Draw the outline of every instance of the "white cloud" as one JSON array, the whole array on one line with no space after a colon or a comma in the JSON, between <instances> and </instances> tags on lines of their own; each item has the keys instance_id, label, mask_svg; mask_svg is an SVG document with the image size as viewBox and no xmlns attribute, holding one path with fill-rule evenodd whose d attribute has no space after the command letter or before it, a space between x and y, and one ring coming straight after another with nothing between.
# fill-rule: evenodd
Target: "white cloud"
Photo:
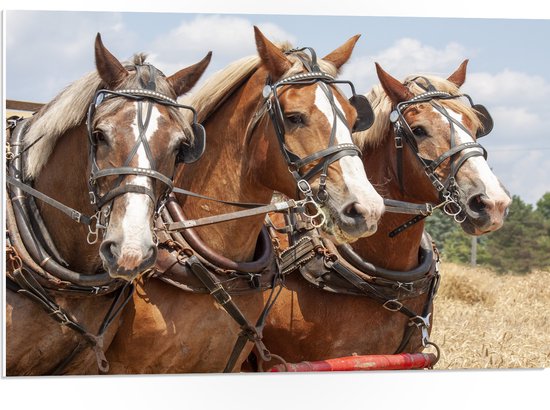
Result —
<instances>
[{"instance_id":1,"label":"white cloud","mask_svg":"<svg viewBox=\"0 0 550 410\"><path fill-rule=\"evenodd\" d=\"M199 15L192 20L183 22L177 27L153 41L152 48L156 51L151 56L151 61L163 66L167 72L175 71L185 66L196 62L209 51L213 52L212 66L220 68L235 60L245 56L257 54L254 39L253 23L245 18L226 15ZM295 37L274 24L268 22L257 24L261 31L273 42L286 41L294 41Z\"/></svg>"},{"instance_id":2,"label":"white cloud","mask_svg":"<svg viewBox=\"0 0 550 410\"><path fill-rule=\"evenodd\" d=\"M550 191L550 158L547 154L550 147L550 139L547 131L550 127L550 117L546 115L550 110L550 85L543 77L506 69L493 73L485 72L481 73L469 72L463 90L471 95L475 103L484 104L489 110L495 122L494 130L490 135L480 141L489 151L489 162L495 173L512 193L519 195L528 202L534 203L546 192ZM475 58L475 51L469 50L457 43L450 43L441 48L434 48L412 38L402 38L389 47L372 56L362 57L355 56L345 67L341 77L352 80L360 93L366 93L379 81L375 72L374 61L378 62L383 69L399 80L409 75L419 73L431 74L446 77L453 73L466 57ZM526 183L526 174L531 176ZM541 147L544 151L535 149Z\"/></svg>"},{"instance_id":3,"label":"white cloud","mask_svg":"<svg viewBox=\"0 0 550 410\"><path fill-rule=\"evenodd\" d=\"M413 73L430 73L445 76L450 75L462 62L466 53L465 48L457 43L449 43L441 50L424 44L418 40L410 38L402 38L386 49L377 54L366 57L353 58L344 68L342 76L354 81L359 92L366 93L378 80L376 76L374 62L378 62L382 68L396 78L401 79Z\"/></svg>"},{"instance_id":4,"label":"white cloud","mask_svg":"<svg viewBox=\"0 0 550 410\"><path fill-rule=\"evenodd\" d=\"M6 58L7 98L22 99L40 102L46 102L57 94L61 89L84 74L94 69L94 43L97 32L101 32L105 46L122 60L130 56L122 54L120 50L126 50L134 38L131 33L125 31L122 15L118 13L37 12L8 12L6 19ZM124 35L119 34L124 31Z\"/></svg>"},{"instance_id":5,"label":"white cloud","mask_svg":"<svg viewBox=\"0 0 550 410\"><path fill-rule=\"evenodd\" d=\"M545 193L550 191L550 180L547 175L550 175L550 158L547 151L528 150L524 145L519 147L500 150L489 151L489 163L491 164L493 171L499 178L512 195L519 195L524 201L534 204Z\"/></svg>"},{"instance_id":6,"label":"white cloud","mask_svg":"<svg viewBox=\"0 0 550 410\"><path fill-rule=\"evenodd\" d=\"M519 135L523 134L525 130L529 130L532 132L539 131L543 131L546 127L548 120L540 117L538 112L521 106L498 106L491 109L491 116L493 117L495 124L495 131L507 133L506 134Z\"/></svg>"},{"instance_id":7,"label":"white cloud","mask_svg":"<svg viewBox=\"0 0 550 410\"><path fill-rule=\"evenodd\" d=\"M495 74L485 73L472 73L468 75L464 90L474 92L477 99L498 104L508 101L513 104L522 104L539 102L547 100L550 93L550 86L545 79L539 76L509 70L505 70Z\"/></svg>"}]
</instances>

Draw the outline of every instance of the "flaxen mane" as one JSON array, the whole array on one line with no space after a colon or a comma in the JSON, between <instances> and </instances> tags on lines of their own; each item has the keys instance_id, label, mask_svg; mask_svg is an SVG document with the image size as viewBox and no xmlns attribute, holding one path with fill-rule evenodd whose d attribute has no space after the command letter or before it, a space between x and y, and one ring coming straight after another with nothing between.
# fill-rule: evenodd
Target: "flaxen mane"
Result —
<instances>
[{"instance_id":1,"label":"flaxen mane","mask_svg":"<svg viewBox=\"0 0 550 410\"><path fill-rule=\"evenodd\" d=\"M250 78L261 65L261 59L257 56L249 56L232 63L224 69L216 73L206 81L202 88L193 94L186 103L193 106L197 110L199 118L199 122L203 122L207 118L234 92L247 80ZM293 64L291 68L284 74L282 79L303 71L303 64L293 53L287 56ZM321 60L318 61L321 70L331 75L335 76L338 72L332 63ZM291 50L293 48L288 42L277 46L283 51ZM305 53L300 54L309 59Z\"/></svg>"},{"instance_id":2,"label":"flaxen mane","mask_svg":"<svg viewBox=\"0 0 550 410\"><path fill-rule=\"evenodd\" d=\"M77 80L67 87L50 102L41 109L30 121L24 139L25 146L31 146L28 151L25 172L25 179L34 179L40 172L48 160L57 142L58 138L72 128L84 123L89 106L92 101L97 90L107 87L96 72L92 72ZM132 63L123 63L130 72L128 78L117 89L130 89L143 88L142 82L146 84L149 78L149 69L140 69L138 78L135 66L144 64L146 58L145 54L140 53L133 56ZM95 120L99 120L102 116L109 115L123 104L126 100L117 98L105 103ZM157 91L175 99L174 92L163 75L157 75L155 83ZM187 135L192 138L186 114L176 109L171 109L170 113L173 119L180 122L181 127L188 131ZM83 140L82 144L88 144L87 140Z\"/></svg>"},{"instance_id":3,"label":"flaxen mane","mask_svg":"<svg viewBox=\"0 0 550 410\"><path fill-rule=\"evenodd\" d=\"M379 145L387 134L390 126L389 116L392 109L392 103L390 99L384 91L381 85L377 84L366 96L371 104L375 113L375 122L368 130L359 132L353 133L354 142L362 149L368 146L375 146ZM475 110L459 99L452 99L450 100L438 100L438 103L450 109L466 116L472 123L474 127L480 127L481 124ZM438 91L446 92L452 95L457 95L461 94L460 90L451 82L443 78L427 75L421 75L430 81ZM420 87L412 80L419 77L419 75L409 75L403 83L415 95L423 94L426 91Z\"/></svg>"}]
</instances>

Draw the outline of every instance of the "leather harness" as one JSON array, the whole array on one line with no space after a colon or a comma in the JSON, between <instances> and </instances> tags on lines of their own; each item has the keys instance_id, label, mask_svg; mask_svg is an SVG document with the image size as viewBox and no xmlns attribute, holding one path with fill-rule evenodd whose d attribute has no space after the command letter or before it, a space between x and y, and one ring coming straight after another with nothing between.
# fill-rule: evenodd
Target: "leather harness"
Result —
<instances>
[{"instance_id":1,"label":"leather harness","mask_svg":"<svg viewBox=\"0 0 550 410\"><path fill-rule=\"evenodd\" d=\"M429 317L432 304L438 287L440 275L438 270L439 256L437 249L428 234L424 232L419 251L419 265L408 272L394 271L375 266L357 255L349 245L336 246L329 240L321 236L319 230L304 223L297 215L289 214L287 218L293 234L289 234L290 246L280 254L280 265L283 276L298 270L304 279L318 289L334 293L368 297L379 303L385 309L403 314L409 318L403 338L395 353L401 353L409 341L415 326L421 330L423 346L434 344L428 340ZM410 309L402 302L427 293L426 301L420 315ZM272 225L271 229L276 230Z\"/></svg>"}]
</instances>

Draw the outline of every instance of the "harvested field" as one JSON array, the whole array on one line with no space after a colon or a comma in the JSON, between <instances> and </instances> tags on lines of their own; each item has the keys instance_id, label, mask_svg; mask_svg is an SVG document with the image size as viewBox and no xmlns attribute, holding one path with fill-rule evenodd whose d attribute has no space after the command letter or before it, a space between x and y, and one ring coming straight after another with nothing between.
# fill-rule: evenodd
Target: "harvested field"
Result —
<instances>
[{"instance_id":1,"label":"harvested field","mask_svg":"<svg viewBox=\"0 0 550 410\"><path fill-rule=\"evenodd\" d=\"M487 269L442 262L441 269L442 278L440 288L435 300L434 325L431 340L441 347L441 358L435 369L526 368L550 367L550 276L550 272L539 271L526 275L499 275Z\"/></svg>"}]
</instances>

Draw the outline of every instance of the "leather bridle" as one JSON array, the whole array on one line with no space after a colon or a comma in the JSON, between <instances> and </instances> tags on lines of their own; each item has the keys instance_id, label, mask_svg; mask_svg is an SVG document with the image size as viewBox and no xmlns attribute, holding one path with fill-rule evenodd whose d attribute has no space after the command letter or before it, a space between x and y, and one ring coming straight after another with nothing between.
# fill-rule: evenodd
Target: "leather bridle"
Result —
<instances>
[{"instance_id":1,"label":"leather bridle","mask_svg":"<svg viewBox=\"0 0 550 410\"><path fill-rule=\"evenodd\" d=\"M98 211L102 209L117 197L129 193L135 193L147 195L155 206L157 212L162 207L173 188L173 176L167 176L156 170L157 166L152 154L151 148L146 137L146 132L149 124L154 103L192 110L196 118L195 110L188 106L179 104L171 98L155 91L144 89L126 89L114 91L102 89L97 92L88 112L88 121L89 153L91 168L88 184L89 188L90 202ZM96 158L97 144L97 139L92 125L95 112L97 107L106 100L119 97L136 100L137 104L137 124L140 131L136 142L122 166L114 168L99 169ZM147 187L130 183L121 185L123 178L128 175L143 176L157 180L163 185L164 189L157 201L152 190ZM141 145L152 168L143 168L128 166L135 156ZM110 190L102 196L99 192L97 180L109 176L117 176ZM146 113L143 119L143 107L145 103ZM104 210L103 215L108 215L108 211Z\"/></svg>"},{"instance_id":2,"label":"leather bridle","mask_svg":"<svg viewBox=\"0 0 550 410\"><path fill-rule=\"evenodd\" d=\"M459 188L455 178L463 164L470 158L480 156L487 158L487 152L483 146L476 142L474 137L472 142L456 144L456 126L471 136L470 131L450 115L445 107L437 102L437 100L446 100L466 97L473 107L471 98L467 94L454 95L444 92L438 91L434 89L397 104L395 108L390 114L390 121L393 125L395 142L397 167L397 176L402 192L403 188L403 148L406 144L410 148L421 165L426 175L438 193L440 203L432 207L435 208L442 207L445 213L453 217L458 224L464 221L463 210L459 202ZM450 135L450 149L433 160L426 159L420 155L414 133L405 119L404 114L407 108L420 103L429 103L449 121ZM418 215L389 234L394 237L403 230L427 216L428 215ZM447 158L449 162L449 173L445 179L438 175L437 170ZM472 148L476 148L459 156L464 151Z\"/></svg>"},{"instance_id":3,"label":"leather bridle","mask_svg":"<svg viewBox=\"0 0 550 410\"><path fill-rule=\"evenodd\" d=\"M367 99L361 100L355 92L354 86L350 81L338 80L321 70L317 62L315 51L308 47L286 51L286 54L290 54L308 49L312 57L308 61L303 54L296 54L308 72L290 76L273 83L268 76L263 92L263 96L265 100L263 110L267 110L271 119L280 148L289 170L295 179L299 190L307 197L313 195L308 181L318 174L320 179L318 191L314 201L319 204L325 203L328 199L326 188L328 169L329 165L345 156L360 156L362 151L353 143L335 144L337 122L338 118L351 130L343 112L336 105L334 94L328 84L342 83L350 85L353 95L350 101L357 108L358 113L366 111L372 118L364 119L362 126L364 130L372 124L373 114ZM323 149L301 159L286 146L285 139L284 115L279 100L278 89L284 86L308 85L319 83L321 89L329 100L334 118L327 148ZM311 169L306 172L301 172L302 168L317 161Z\"/></svg>"}]
</instances>

